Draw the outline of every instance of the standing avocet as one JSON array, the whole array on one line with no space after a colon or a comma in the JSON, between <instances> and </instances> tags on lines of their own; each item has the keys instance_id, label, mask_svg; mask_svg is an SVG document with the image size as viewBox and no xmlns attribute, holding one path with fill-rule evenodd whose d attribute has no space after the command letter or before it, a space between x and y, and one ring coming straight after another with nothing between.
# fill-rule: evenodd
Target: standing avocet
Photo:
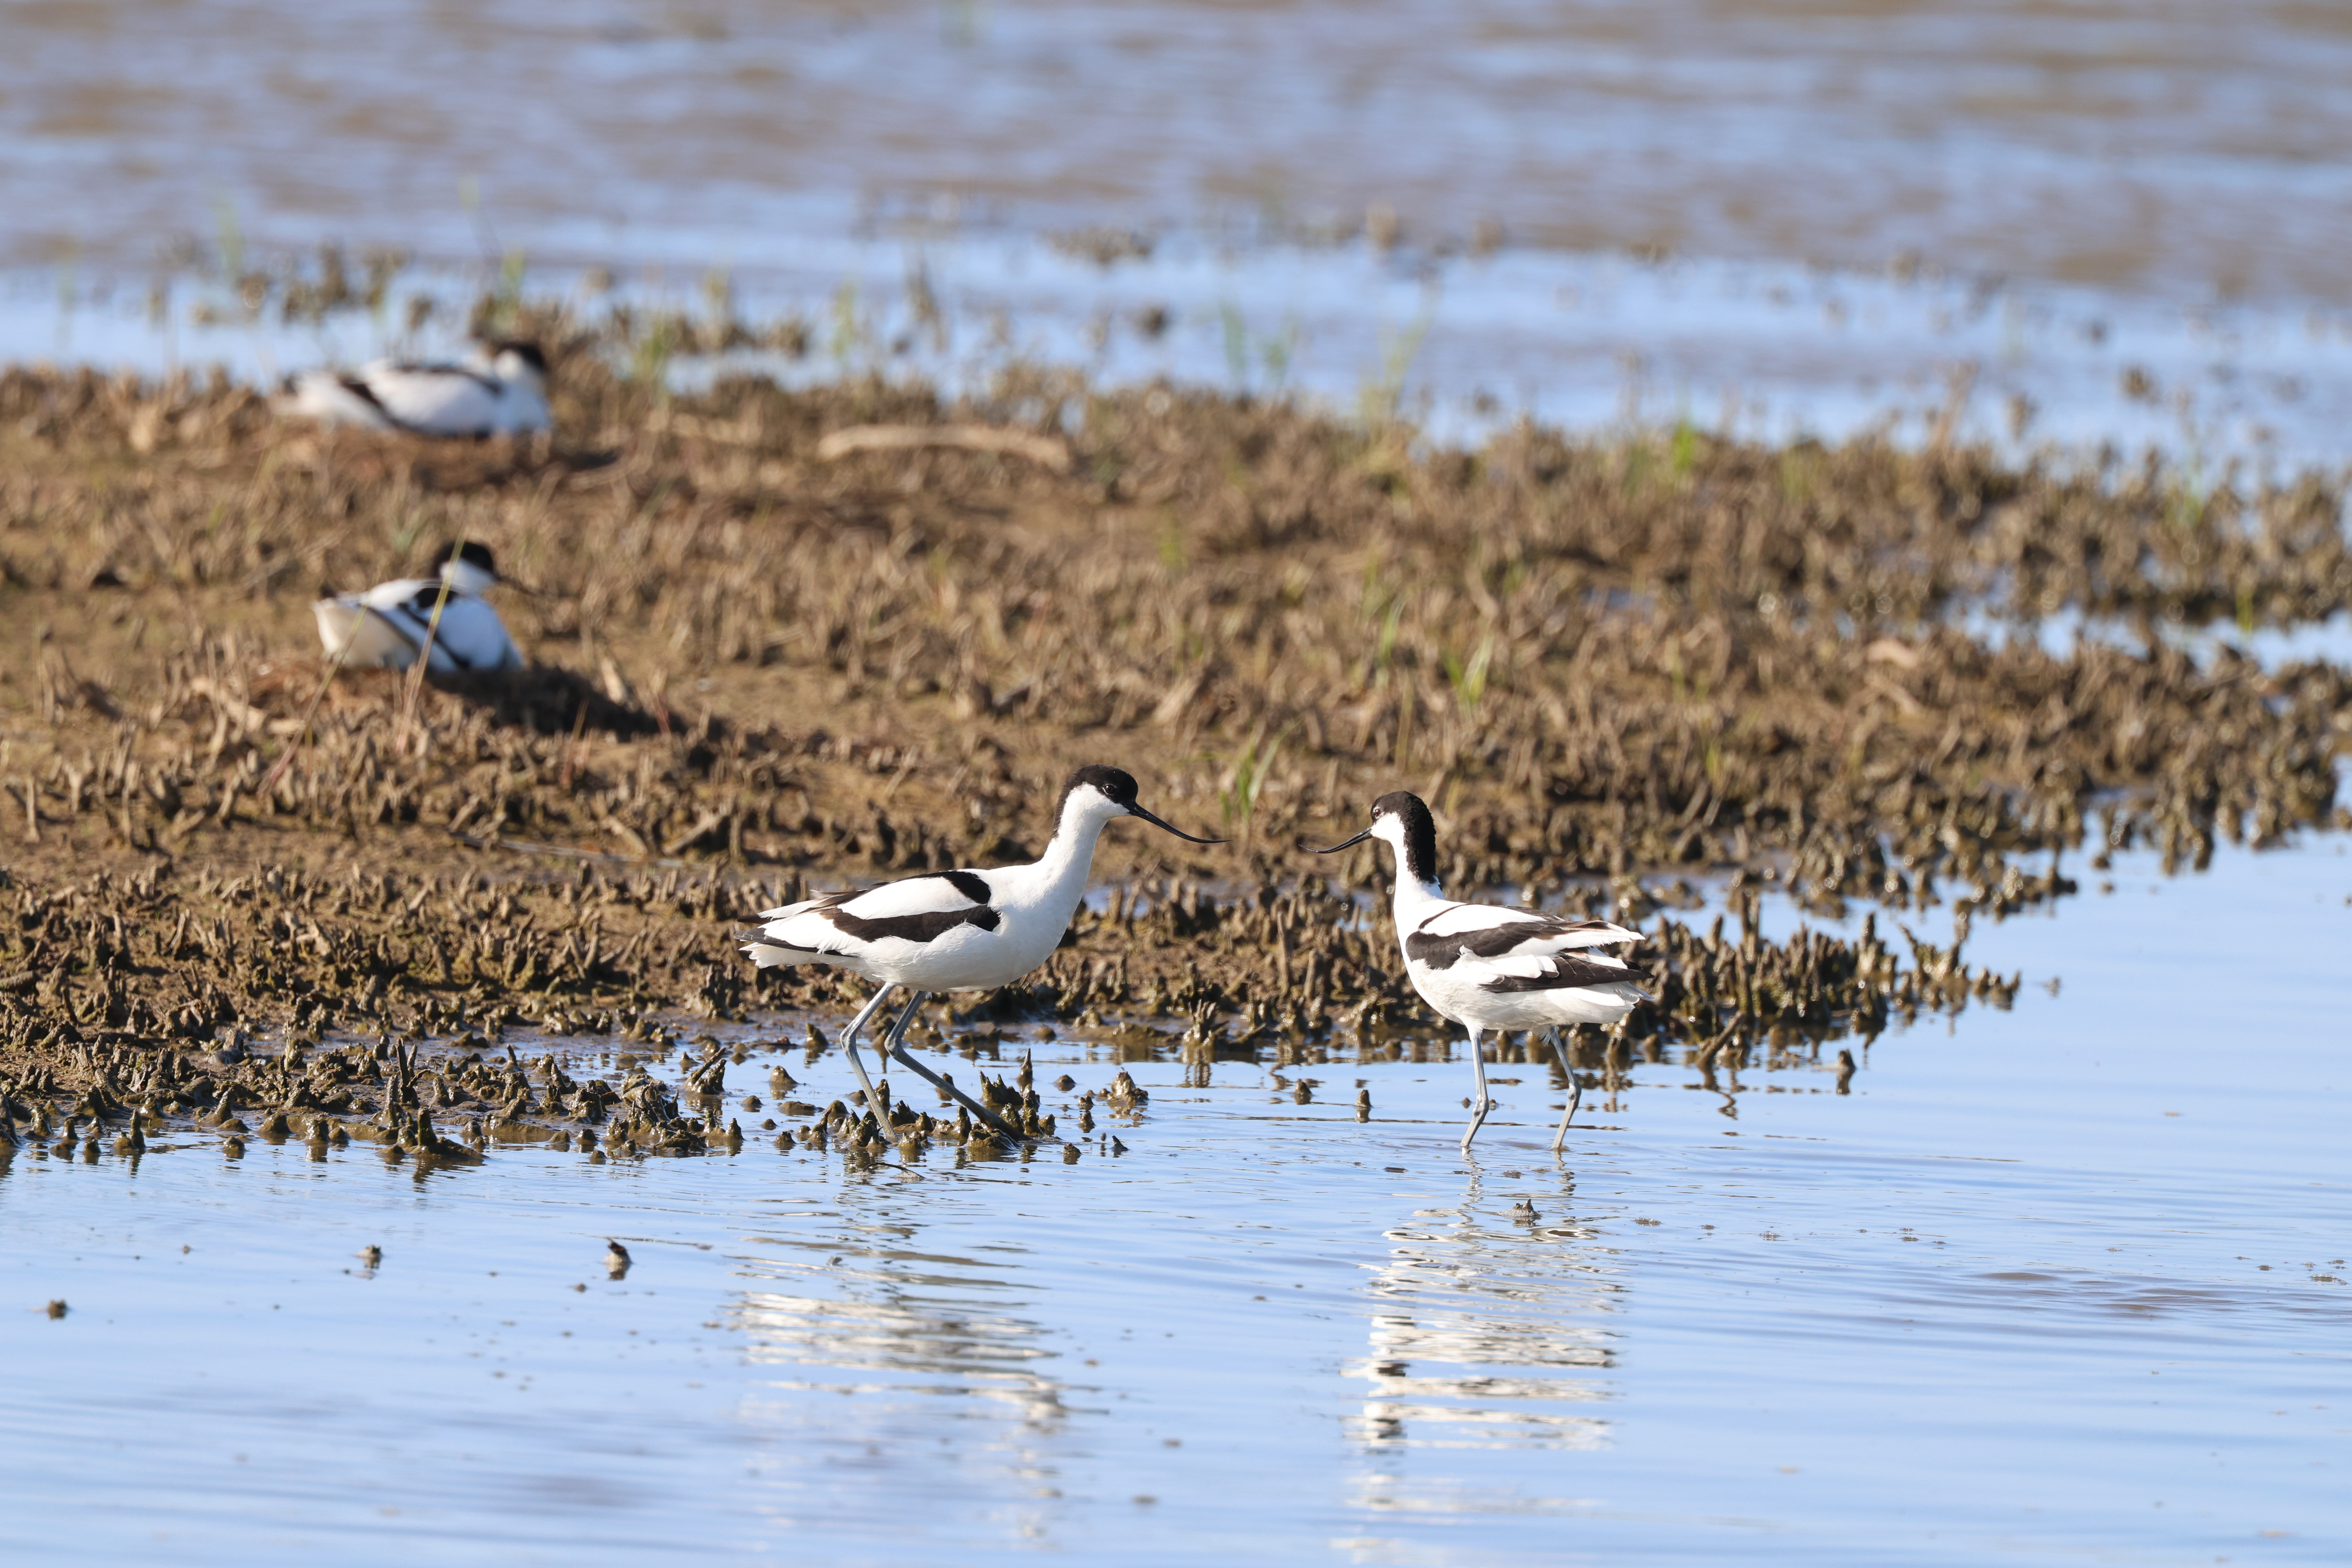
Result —
<instances>
[{"instance_id":1,"label":"standing avocet","mask_svg":"<svg viewBox=\"0 0 2352 1568\"><path fill-rule=\"evenodd\" d=\"M1084 894L1096 843L1104 825L1122 816L1136 816L1192 844L1221 843L1184 833L1137 804L1137 781L1118 768L1090 764L1072 773L1057 808L1055 831L1042 858L1033 864L989 869L955 869L905 878L856 893L827 894L762 912L761 926L740 934L744 952L759 966L830 963L880 984L880 988L845 1032L842 1042L878 1126L887 1137L892 1122L866 1073L856 1045L858 1036L896 986L914 993L884 1036L881 1055L897 1059L1002 1131L1012 1132L997 1116L942 1081L905 1051L902 1037L920 1005L931 992L991 989L1014 982L1044 962L1058 946Z\"/></svg>"},{"instance_id":2,"label":"standing avocet","mask_svg":"<svg viewBox=\"0 0 2352 1568\"><path fill-rule=\"evenodd\" d=\"M546 395L546 362L541 350L530 342L509 342L485 347L461 364L421 364L377 359L350 376L327 371L304 372L290 378L278 408L283 413L331 424L344 424L436 437L486 437L545 431L551 422Z\"/></svg>"},{"instance_id":3,"label":"standing avocet","mask_svg":"<svg viewBox=\"0 0 2352 1568\"><path fill-rule=\"evenodd\" d=\"M1409 977L1419 994L1442 1016L1466 1027L1475 1081L1474 1116L1461 1141L1465 1152L1495 1103L1488 1096L1481 1045L1483 1032L1545 1031L1568 1077L1571 1099L1551 1147L1558 1151L1581 1096L1557 1029L1563 1024L1612 1024L1648 998L1633 984L1638 977L1619 957L1589 950L1641 941L1639 933L1601 920L1570 920L1524 909L1460 903L1444 899L1435 877L1436 847L1433 823L1423 800L1408 792L1393 792L1376 800L1372 826L1321 854L1334 853L1374 837L1392 846L1398 861L1392 910Z\"/></svg>"},{"instance_id":4,"label":"standing avocet","mask_svg":"<svg viewBox=\"0 0 2352 1568\"><path fill-rule=\"evenodd\" d=\"M520 668L525 660L495 610L480 596L499 583L490 550L476 542L461 542L443 552L436 578L394 579L360 594L318 600L313 610L328 655L349 666L406 668L427 648L428 670L435 674Z\"/></svg>"}]
</instances>

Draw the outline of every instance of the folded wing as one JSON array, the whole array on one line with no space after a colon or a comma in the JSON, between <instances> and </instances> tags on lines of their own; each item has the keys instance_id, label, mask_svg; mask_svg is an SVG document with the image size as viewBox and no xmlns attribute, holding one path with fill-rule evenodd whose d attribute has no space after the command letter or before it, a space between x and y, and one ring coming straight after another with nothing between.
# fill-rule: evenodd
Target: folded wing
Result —
<instances>
[{"instance_id":1,"label":"folded wing","mask_svg":"<svg viewBox=\"0 0 2352 1568\"><path fill-rule=\"evenodd\" d=\"M480 599L452 594L444 598L438 580L408 579L379 585L365 594L317 601L314 610L324 647L352 668L409 668L431 637L431 669L437 674L521 668L524 659L494 608ZM433 620L438 604L439 625Z\"/></svg>"},{"instance_id":2,"label":"folded wing","mask_svg":"<svg viewBox=\"0 0 2352 1568\"><path fill-rule=\"evenodd\" d=\"M476 672L520 668L525 662L496 610L482 599L452 595L441 606L439 621L432 635L433 669L446 673L449 668ZM425 627L432 625L433 596L424 595L409 604L410 614L420 637Z\"/></svg>"},{"instance_id":3,"label":"folded wing","mask_svg":"<svg viewBox=\"0 0 2352 1568\"><path fill-rule=\"evenodd\" d=\"M1461 960L1492 960L1510 956L1543 956L1640 941L1638 932L1605 921L1564 918L1538 911L1455 903L1431 914L1405 937L1407 957L1432 969L1444 971Z\"/></svg>"},{"instance_id":4,"label":"folded wing","mask_svg":"<svg viewBox=\"0 0 2352 1568\"><path fill-rule=\"evenodd\" d=\"M501 429L503 388L497 380L455 366L416 366L379 364L370 366L362 380L367 392L395 425L427 435L488 435Z\"/></svg>"},{"instance_id":5,"label":"folded wing","mask_svg":"<svg viewBox=\"0 0 2352 1568\"><path fill-rule=\"evenodd\" d=\"M947 940L967 926L992 932L1002 922L987 879L971 871L950 871L905 879L854 894L829 894L762 912L763 924L740 935L745 952L762 967L831 959L855 961L893 943L926 945Z\"/></svg>"},{"instance_id":6,"label":"folded wing","mask_svg":"<svg viewBox=\"0 0 2352 1568\"><path fill-rule=\"evenodd\" d=\"M1495 958L1465 960L1486 991L1497 994L1600 987L1622 987L1631 991L1648 977L1609 954L1517 953Z\"/></svg>"}]
</instances>

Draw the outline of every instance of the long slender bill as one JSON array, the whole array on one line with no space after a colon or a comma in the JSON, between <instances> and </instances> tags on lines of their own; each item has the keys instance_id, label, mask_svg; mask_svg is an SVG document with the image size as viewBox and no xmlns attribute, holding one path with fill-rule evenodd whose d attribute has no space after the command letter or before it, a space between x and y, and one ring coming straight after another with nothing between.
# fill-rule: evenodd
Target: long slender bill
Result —
<instances>
[{"instance_id":1,"label":"long slender bill","mask_svg":"<svg viewBox=\"0 0 2352 1568\"><path fill-rule=\"evenodd\" d=\"M1212 845L1225 843L1224 839L1200 837L1184 832L1139 805L1130 805L1127 808L1129 814L1181 838L1196 844Z\"/></svg>"},{"instance_id":2,"label":"long slender bill","mask_svg":"<svg viewBox=\"0 0 2352 1568\"><path fill-rule=\"evenodd\" d=\"M1324 848L1311 850L1318 854L1330 854L1350 847L1373 836L1374 828L1369 827L1341 843Z\"/></svg>"}]
</instances>

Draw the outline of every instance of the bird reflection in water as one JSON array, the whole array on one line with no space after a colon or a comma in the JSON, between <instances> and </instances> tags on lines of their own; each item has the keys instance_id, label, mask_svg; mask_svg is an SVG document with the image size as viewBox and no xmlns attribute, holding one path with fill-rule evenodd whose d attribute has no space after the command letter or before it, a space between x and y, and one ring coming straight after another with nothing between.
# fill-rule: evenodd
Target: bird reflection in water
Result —
<instances>
[{"instance_id":1,"label":"bird reflection in water","mask_svg":"<svg viewBox=\"0 0 2352 1568\"><path fill-rule=\"evenodd\" d=\"M1035 1426L1057 1426L1066 1416L1063 1384L1043 1369L1059 1352L1043 1344L1045 1330L1002 1310L1008 1285L1004 1265L916 1250L910 1227L889 1225L825 1240L761 1239L773 1251L757 1265L779 1288L747 1289L738 1308L754 1361L797 1363L811 1375L771 1384L841 1393L877 1392L979 1398ZM826 1293L800 1293L788 1287L797 1279L827 1285Z\"/></svg>"},{"instance_id":2,"label":"bird reflection in water","mask_svg":"<svg viewBox=\"0 0 2352 1568\"><path fill-rule=\"evenodd\" d=\"M960 1500L947 1516L989 1521L1011 1539L1036 1542L1051 1537L1060 1475L1055 1443L1070 1416L1065 1384L1049 1371L1060 1354L1044 1327L1017 1314L1025 1284L1013 1258L961 1257L921 1250L914 1226L883 1222L835 1228L830 1237L757 1237L742 1266L755 1282L739 1297L735 1310L749 1362L774 1368L742 1412L782 1447L817 1459L771 1471L767 1505L780 1520L866 1531L898 1517L908 1465L919 1468L934 1501Z\"/></svg>"},{"instance_id":3,"label":"bird reflection in water","mask_svg":"<svg viewBox=\"0 0 2352 1568\"><path fill-rule=\"evenodd\" d=\"M1474 1159L1467 1191L1455 1207L1423 1209L1385 1234L1389 1255L1371 1275L1369 1354L1343 1369L1367 1384L1360 1414L1348 1423L1349 1435L1375 1452L1412 1448L1592 1448L1607 1445L1610 1423L1585 1407L1611 1396L1601 1376L1612 1363L1612 1331L1603 1325L1618 1289L1611 1262L1591 1228L1565 1220L1567 1197L1510 1182L1507 1195L1486 1202L1480 1168ZM1365 1506L1403 1506L1392 1494L1401 1478L1382 1475L1365 1479L1381 1496L1363 1499Z\"/></svg>"}]
</instances>

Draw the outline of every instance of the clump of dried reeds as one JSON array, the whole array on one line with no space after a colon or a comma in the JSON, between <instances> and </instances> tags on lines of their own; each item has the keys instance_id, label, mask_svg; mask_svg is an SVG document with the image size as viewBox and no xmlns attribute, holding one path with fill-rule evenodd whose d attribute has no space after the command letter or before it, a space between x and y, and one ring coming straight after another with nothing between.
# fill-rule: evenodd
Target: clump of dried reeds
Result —
<instances>
[{"instance_id":1,"label":"clump of dried reeds","mask_svg":"<svg viewBox=\"0 0 2352 1568\"><path fill-rule=\"evenodd\" d=\"M713 1016L783 1000L827 1002L829 980L754 981L722 941L730 919L807 886L1034 850L1066 769L1108 756L1152 777L1152 799L1246 828L1247 851L1213 862L1120 842L1136 889L1002 1007L1079 1015L1147 1006L1307 1050L1408 1006L1386 950L1351 913L1376 865L1357 858L1336 887L1301 881L1289 847L1400 784L1427 795L1446 820L1447 882L1641 902L1644 879L1715 873L1780 887L1806 904L2000 912L2072 890L2053 857L2153 841L2174 866L2330 820L2352 677L2324 663L2266 673L2226 652L2192 658L2167 630L2209 620L2286 626L2332 612L2352 589L2338 492L2321 481L2191 496L2162 474L2006 469L1982 451L1507 435L1478 452L1422 452L1402 434L1250 400L1023 372L962 402L868 378L797 393L743 379L685 398L611 369L613 346L551 315L529 324L557 347L557 440L451 447L279 426L245 388L20 370L0 373L0 589L9 599L1 807L23 910L0 949L5 1047L32 1053L78 1039L189 1038L235 1022L487 1024L531 1016L607 1028L679 1006ZM1735 942L1664 921L1654 934L1661 1000L1620 1041L1821 1040L1901 1013L2004 998L2008 983L1916 944ZM344 671L304 726L320 676L309 599L405 571L451 537L479 539L542 595L505 607L538 664L523 678L426 687L411 745L393 745L396 680ZM828 432L870 426L991 426L1035 442L834 442ZM2024 632L2062 611L2110 619L2124 635L2053 654Z\"/></svg>"}]
</instances>

